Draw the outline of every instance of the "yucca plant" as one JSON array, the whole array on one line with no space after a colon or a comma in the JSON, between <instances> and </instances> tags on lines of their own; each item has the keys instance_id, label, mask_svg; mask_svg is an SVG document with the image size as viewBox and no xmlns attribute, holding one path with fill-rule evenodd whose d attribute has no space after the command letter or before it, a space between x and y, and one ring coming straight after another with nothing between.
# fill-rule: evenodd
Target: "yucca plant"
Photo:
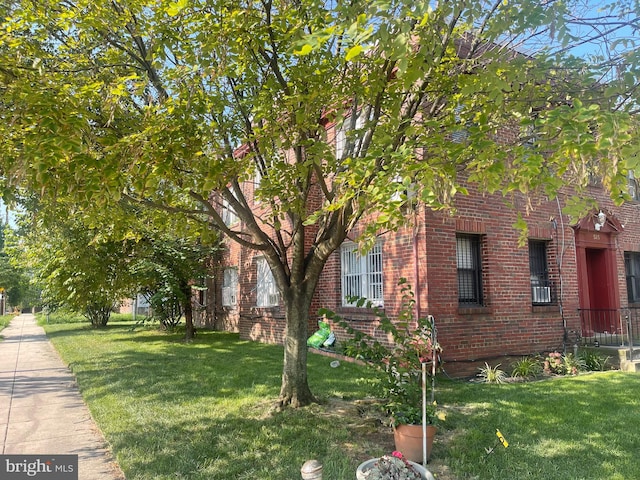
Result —
<instances>
[{"instance_id":1,"label":"yucca plant","mask_svg":"<svg viewBox=\"0 0 640 480\"><path fill-rule=\"evenodd\" d=\"M477 376L485 383L492 383L501 384L505 382L507 378L507 374L503 370L499 369L500 363L493 367L486 362L485 363L485 367L480 367L479 372Z\"/></svg>"},{"instance_id":2,"label":"yucca plant","mask_svg":"<svg viewBox=\"0 0 640 480\"><path fill-rule=\"evenodd\" d=\"M540 362L537 358L533 357L522 357L521 359L514 363L512 370L511 377L529 378L533 378L541 374L543 370L542 366Z\"/></svg>"},{"instance_id":3,"label":"yucca plant","mask_svg":"<svg viewBox=\"0 0 640 480\"><path fill-rule=\"evenodd\" d=\"M611 357L603 355L599 353L589 350L584 350L580 352L579 357L583 362L586 369L590 371L603 371L607 368L609 361Z\"/></svg>"}]
</instances>

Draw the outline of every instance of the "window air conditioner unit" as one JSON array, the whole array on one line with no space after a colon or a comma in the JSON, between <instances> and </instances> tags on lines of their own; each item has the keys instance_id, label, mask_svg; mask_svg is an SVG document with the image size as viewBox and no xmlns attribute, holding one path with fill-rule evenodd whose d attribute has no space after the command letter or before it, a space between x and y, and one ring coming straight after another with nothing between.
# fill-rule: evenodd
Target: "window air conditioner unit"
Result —
<instances>
[{"instance_id":1,"label":"window air conditioner unit","mask_svg":"<svg viewBox=\"0 0 640 480\"><path fill-rule=\"evenodd\" d=\"M550 287L533 287L532 290L533 303L551 303L551 294Z\"/></svg>"},{"instance_id":2,"label":"window air conditioner unit","mask_svg":"<svg viewBox=\"0 0 640 480\"><path fill-rule=\"evenodd\" d=\"M279 303L279 295L277 294L269 294L268 297L268 304L271 305L278 305Z\"/></svg>"},{"instance_id":3,"label":"window air conditioner unit","mask_svg":"<svg viewBox=\"0 0 640 480\"><path fill-rule=\"evenodd\" d=\"M223 300L223 304L224 306L228 306L235 305L236 303L236 296L233 292L231 287L223 287L222 292Z\"/></svg>"}]
</instances>

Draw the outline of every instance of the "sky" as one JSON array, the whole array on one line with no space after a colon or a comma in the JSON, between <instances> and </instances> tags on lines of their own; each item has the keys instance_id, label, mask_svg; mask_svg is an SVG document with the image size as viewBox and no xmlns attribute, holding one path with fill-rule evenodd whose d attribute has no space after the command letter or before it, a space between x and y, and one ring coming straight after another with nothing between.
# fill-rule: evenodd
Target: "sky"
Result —
<instances>
[{"instance_id":1,"label":"sky","mask_svg":"<svg viewBox=\"0 0 640 480\"><path fill-rule=\"evenodd\" d=\"M7 218L10 226L15 227L15 216L13 212L9 209L7 207L1 198L0 199L0 219L3 224L7 222Z\"/></svg>"}]
</instances>

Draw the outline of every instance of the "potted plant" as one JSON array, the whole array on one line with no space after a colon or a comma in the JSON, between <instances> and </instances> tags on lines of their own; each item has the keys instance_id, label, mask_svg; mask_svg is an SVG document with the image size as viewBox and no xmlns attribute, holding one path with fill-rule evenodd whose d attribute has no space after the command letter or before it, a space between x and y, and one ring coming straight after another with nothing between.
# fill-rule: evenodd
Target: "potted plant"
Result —
<instances>
[{"instance_id":1,"label":"potted plant","mask_svg":"<svg viewBox=\"0 0 640 480\"><path fill-rule=\"evenodd\" d=\"M402 452L409 460L422 463L429 458L436 429L434 424L445 417L437 408L434 398L434 375L441 349L437 341L433 316L414 318L415 301L413 292L405 280L401 279L399 283L401 287L402 299L400 310L396 319L389 318L384 310L368 305L379 320L381 330L388 334L392 341L387 344L383 344L370 336L354 329L343 319L332 312L323 311L326 317L336 322L352 335L352 339L346 343L350 354L363 359L381 375L382 392L385 399L384 407L390 418L396 442L396 449ZM423 459L423 448L424 430L426 430L427 456ZM430 382L430 400L426 400L426 389ZM357 299L357 304L361 306L366 305L366 299ZM427 429L423 425L423 421L427 423Z\"/></svg>"},{"instance_id":2,"label":"potted plant","mask_svg":"<svg viewBox=\"0 0 640 480\"><path fill-rule=\"evenodd\" d=\"M357 480L389 480L393 479L400 480L434 480L433 475L424 467L414 462L407 460L399 451L395 451L390 455L386 455L379 458L369 460L361 464L356 471L356 476Z\"/></svg>"},{"instance_id":3,"label":"potted plant","mask_svg":"<svg viewBox=\"0 0 640 480\"><path fill-rule=\"evenodd\" d=\"M424 439L426 435L426 461L430 457L434 439L437 429L435 425L438 420L444 419L444 414L439 412L434 398L433 385L431 382L429 400L426 393L429 381L433 381L434 368L440 348L435 339L433 317L420 318L414 323L411 315L407 315L408 322L404 320L385 327L392 333L395 345L382 360L383 368L382 386L386 400L385 408L391 419L396 449L400 451L410 460L421 463L424 459ZM412 305L408 300L407 305Z\"/></svg>"},{"instance_id":4,"label":"potted plant","mask_svg":"<svg viewBox=\"0 0 640 480\"><path fill-rule=\"evenodd\" d=\"M422 463L430 459L434 439L437 432L436 423L444 418L444 414L438 411L436 402L427 403L423 409L417 391L402 397L395 397L393 401L386 404L386 408L390 416L394 434L395 447L405 455L407 459L417 462ZM426 459L424 455L424 439L426 434Z\"/></svg>"}]
</instances>

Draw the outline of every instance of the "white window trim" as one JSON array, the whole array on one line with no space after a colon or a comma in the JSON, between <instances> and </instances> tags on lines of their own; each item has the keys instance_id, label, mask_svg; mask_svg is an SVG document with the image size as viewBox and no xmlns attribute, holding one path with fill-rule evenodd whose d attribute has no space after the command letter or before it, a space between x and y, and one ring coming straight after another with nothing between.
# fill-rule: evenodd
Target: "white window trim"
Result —
<instances>
[{"instance_id":1,"label":"white window trim","mask_svg":"<svg viewBox=\"0 0 640 480\"><path fill-rule=\"evenodd\" d=\"M628 180L628 193L633 201L637 202L640 201L640 179L636 179L635 175L633 170L628 170L627 176Z\"/></svg>"},{"instance_id":2,"label":"white window trim","mask_svg":"<svg viewBox=\"0 0 640 480\"><path fill-rule=\"evenodd\" d=\"M256 267L257 271L256 280L256 306L261 308L279 306L279 295L273 274L265 258L259 256L256 260Z\"/></svg>"},{"instance_id":3,"label":"white window trim","mask_svg":"<svg viewBox=\"0 0 640 480\"><path fill-rule=\"evenodd\" d=\"M349 302L347 297L352 296L366 298L375 306L380 307L384 306L382 245L378 241L363 257L357 250L357 245L352 242L345 242L341 247L341 297L343 306L356 306L356 302Z\"/></svg>"},{"instance_id":4,"label":"white window trim","mask_svg":"<svg viewBox=\"0 0 640 480\"><path fill-rule=\"evenodd\" d=\"M222 305L228 307L233 307L237 305L238 276L237 268L233 267L224 268L223 274L222 295Z\"/></svg>"},{"instance_id":5,"label":"white window trim","mask_svg":"<svg viewBox=\"0 0 640 480\"><path fill-rule=\"evenodd\" d=\"M347 132L352 131L351 124L352 120L351 116L344 118L342 125L336 126L335 141L336 142L335 153L336 159L342 160L347 141ZM353 130L356 131L362 129L365 124L365 117L360 110L356 114L355 126ZM358 135L353 135L352 141L356 142L360 139Z\"/></svg>"},{"instance_id":6,"label":"white window trim","mask_svg":"<svg viewBox=\"0 0 640 480\"><path fill-rule=\"evenodd\" d=\"M256 167L254 172L253 185L254 188L253 193L253 202L257 205L261 203L256 194L259 189L261 185L262 179L262 174L257 166Z\"/></svg>"},{"instance_id":7,"label":"white window trim","mask_svg":"<svg viewBox=\"0 0 640 480\"><path fill-rule=\"evenodd\" d=\"M402 189L402 191L396 190L391 196L390 200L396 202L410 203L417 197L416 184L412 182L407 187ZM397 174L393 179L394 187L404 187L403 177Z\"/></svg>"},{"instance_id":8,"label":"white window trim","mask_svg":"<svg viewBox=\"0 0 640 480\"><path fill-rule=\"evenodd\" d=\"M239 222L239 218L237 214L231 205L226 198L222 198L222 220L226 226L230 226L235 224ZM230 187L230 191L236 199L237 196L233 187Z\"/></svg>"}]
</instances>

